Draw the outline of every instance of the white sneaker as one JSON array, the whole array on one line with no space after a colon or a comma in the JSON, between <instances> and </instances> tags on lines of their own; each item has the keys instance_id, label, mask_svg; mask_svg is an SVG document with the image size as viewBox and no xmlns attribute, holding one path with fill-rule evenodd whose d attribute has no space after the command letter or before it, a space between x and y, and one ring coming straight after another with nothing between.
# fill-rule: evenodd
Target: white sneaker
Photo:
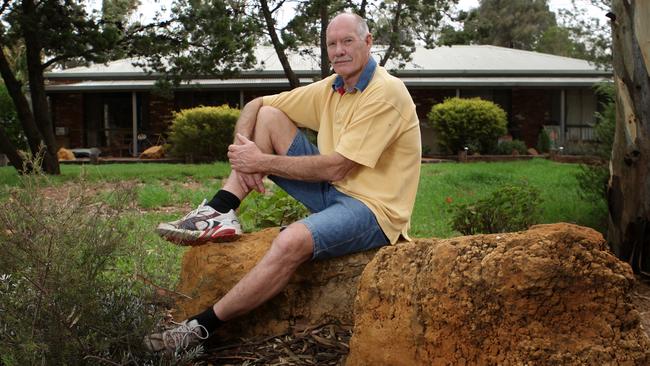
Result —
<instances>
[{"instance_id":1,"label":"white sneaker","mask_svg":"<svg viewBox=\"0 0 650 366\"><path fill-rule=\"evenodd\" d=\"M208 242L224 242L237 240L242 232L240 223L233 209L226 213L221 213L209 206L205 205L206 199L194 210L181 219L166 223L159 224L156 231L159 235L169 241L183 245L199 245Z\"/></svg>"},{"instance_id":2,"label":"white sneaker","mask_svg":"<svg viewBox=\"0 0 650 366\"><path fill-rule=\"evenodd\" d=\"M152 352L158 352L162 351L171 353L186 349L199 343L209 337L208 333L205 327L199 324L197 320L195 319L188 322L187 320L180 323L172 322L177 326L161 333L155 333L144 337L145 347Z\"/></svg>"}]
</instances>

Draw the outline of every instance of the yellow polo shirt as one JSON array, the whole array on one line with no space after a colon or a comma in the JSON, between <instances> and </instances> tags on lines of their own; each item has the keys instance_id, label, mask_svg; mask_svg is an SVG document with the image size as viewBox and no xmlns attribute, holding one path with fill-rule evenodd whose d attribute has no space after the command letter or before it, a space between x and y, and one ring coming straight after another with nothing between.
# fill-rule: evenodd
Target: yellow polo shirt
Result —
<instances>
[{"instance_id":1,"label":"yellow polo shirt","mask_svg":"<svg viewBox=\"0 0 650 366\"><path fill-rule=\"evenodd\" d=\"M382 67L377 67L370 82L364 90L341 94L332 88L336 75L300 88L263 98L263 104L280 109L299 126L318 131L318 147L321 154L336 152L360 164L343 179L332 183L338 190L363 202L375 215L379 224L391 243L395 243L401 235L410 240L407 233L419 183L421 156L421 146L420 129L415 106L403 82L390 74Z\"/></svg>"}]
</instances>

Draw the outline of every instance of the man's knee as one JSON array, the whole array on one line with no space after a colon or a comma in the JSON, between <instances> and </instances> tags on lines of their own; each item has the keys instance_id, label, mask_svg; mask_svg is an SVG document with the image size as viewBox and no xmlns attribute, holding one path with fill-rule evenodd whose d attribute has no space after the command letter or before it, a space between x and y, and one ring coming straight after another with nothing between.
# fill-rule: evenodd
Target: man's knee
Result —
<instances>
[{"instance_id":1,"label":"man's knee","mask_svg":"<svg viewBox=\"0 0 650 366\"><path fill-rule=\"evenodd\" d=\"M274 240L272 244L271 250L276 255L291 263L298 265L309 260L312 256L314 248L313 240L310 232L303 223L294 223L281 232Z\"/></svg>"},{"instance_id":2,"label":"man's knee","mask_svg":"<svg viewBox=\"0 0 650 366\"><path fill-rule=\"evenodd\" d=\"M255 142L264 147L272 148L274 153L278 154L285 155L297 131L297 127L284 112L274 107L268 106L262 106L258 112L255 130Z\"/></svg>"}]
</instances>

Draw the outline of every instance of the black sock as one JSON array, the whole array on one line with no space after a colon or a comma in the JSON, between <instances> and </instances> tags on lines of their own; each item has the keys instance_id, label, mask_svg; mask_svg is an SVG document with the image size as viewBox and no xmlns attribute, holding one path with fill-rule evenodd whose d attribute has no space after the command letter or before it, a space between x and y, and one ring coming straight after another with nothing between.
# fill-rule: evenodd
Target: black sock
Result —
<instances>
[{"instance_id":1,"label":"black sock","mask_svg":"<svg viewBox=\"0 0 650 366\"><path fill-rule=\"evenodd\" d=\"M204 311L188 319L188 320L192 320L196 319L200 325L202 325L207 330L208 334L203 334L203 336L208 336L210 335L225 322L218 318L211 306Z\"/></svg>"},{"instance_id":2,"label":"black sock","mask_svg":"<svg viewBox=\"0 0 650 366\"><path fill-rule=\"evenodd\" d=\"M231 210L236 210L239 206L241 202L239 198L233 194L229 192L222 189L217 192L210 202L207 203L207 205L213 208L217 211L221 213L226 213Z\"/></svg>"}]
</instances>

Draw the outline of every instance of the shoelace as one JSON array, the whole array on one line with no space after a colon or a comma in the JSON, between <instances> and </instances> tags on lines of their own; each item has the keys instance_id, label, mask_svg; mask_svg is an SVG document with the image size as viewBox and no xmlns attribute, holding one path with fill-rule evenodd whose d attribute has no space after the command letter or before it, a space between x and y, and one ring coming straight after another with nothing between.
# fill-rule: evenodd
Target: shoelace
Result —
<instances>
[{"instance_id":1,"label":"shoelace","mask_svg":"<svg viewBox=\"0 0 650 366\"><path fill-rule=\"evenodd\" d=\"M187 337L195 336L200 340L204 340L208 338L208 336L202 336L202 331L206 334L208 334L207 328L199 324L194 327L189 327L189 322L185 323L177 323L172 321L173 324L178 325L176 329L171 329L163 333L163 343L167 346L173 346L174 350L180 348L184 349L189 346L193 339Z\"/></svg>"},{"instance_id":2,"label":"shoelace","mask_svg":"<svg viewBox=\"0 0 650 366\"><path fill-rule=\"evenodd\" d=\"M184 216L183 219L184 220L199 213L205 206L206 201L207 203L207 199L203 199L202 203L194 210Z\"/></svg>"}]
</instances>

